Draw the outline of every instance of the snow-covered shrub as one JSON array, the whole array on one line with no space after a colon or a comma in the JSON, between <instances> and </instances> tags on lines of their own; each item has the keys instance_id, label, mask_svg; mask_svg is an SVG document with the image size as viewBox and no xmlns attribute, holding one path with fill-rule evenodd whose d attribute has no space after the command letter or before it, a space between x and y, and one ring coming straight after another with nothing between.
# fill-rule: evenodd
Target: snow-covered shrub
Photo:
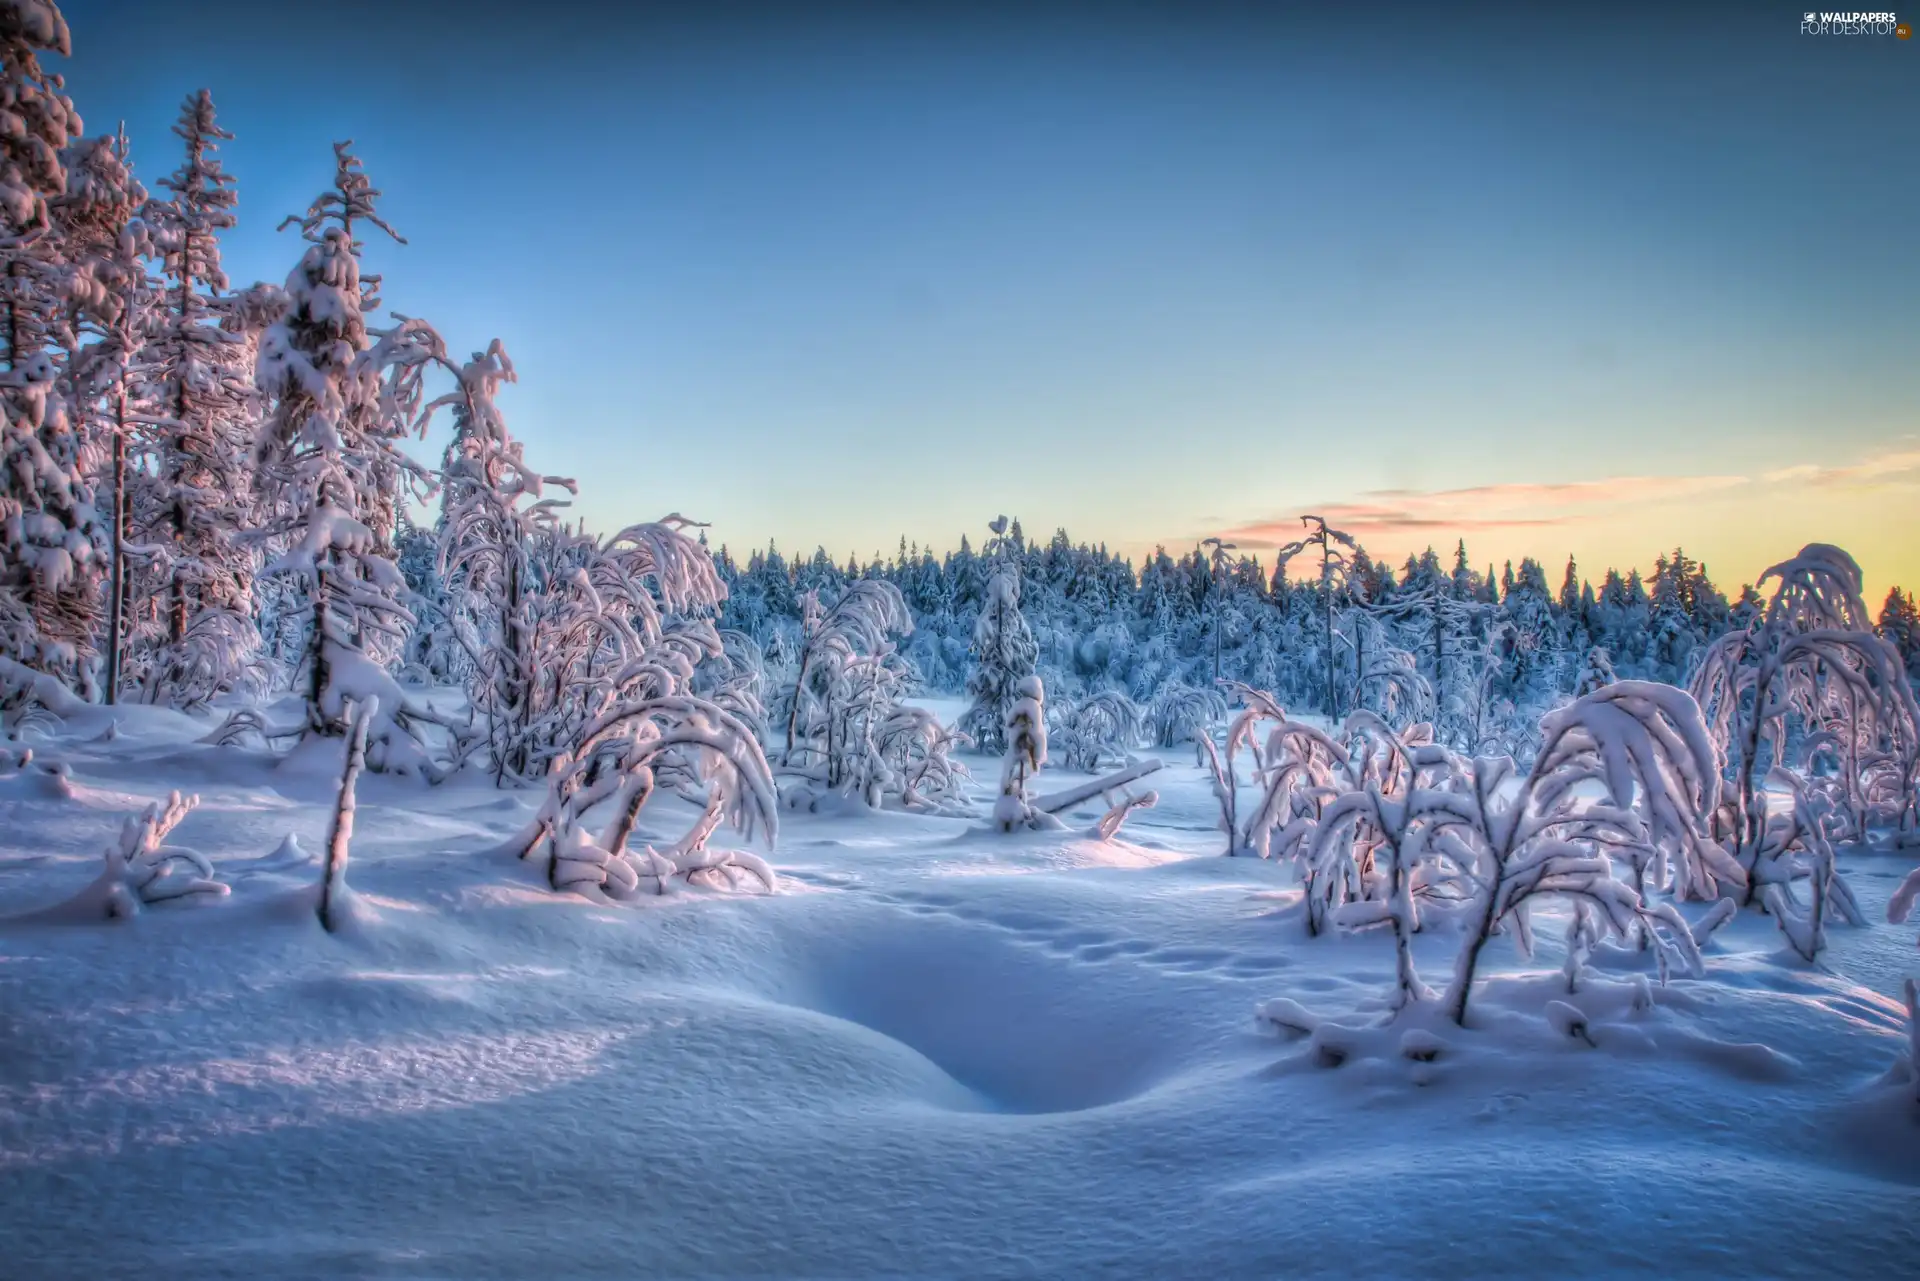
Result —
<instances>
[{"instance_id":1,"label":"snow-covered shrub","mask_svg":"<svg viewBox=\"0 0 1920 1281\"><path fill-rule=\"evenodd\" d=\"M1920 993L1913 978L1909 978L1903 981L1902 995L1907 1015L1908 1046L1906 1050L1916 1106L1920 1104Z\"/></svg>"},{"instance_id":2,"label":"snow-covered shrub","mask_svg":"<svg viewBox=\"0 0 1920 1281\"><path fill-rule=\"evenodd\" d=\"M1260 801L1241 824L1229 852L1245 851L1260 858L1291 858L1297 861L1305 884L1309 933L1318 933L1323 925L1327 896L1320 891L1310 853L1311 836L1328 801L1361 785L1347 746L1316 727L1289 718L1270 695L1242 689L1240 693L1248 707L1229 729L1223 771L1216 771L1215 792L1223 808L1223 825L1231 831L1237 817L1238 780L1232 769L1239 748L1244 744L1254 755L1254 781L1261 791ZM1262 745L1256 737L1259 726L1270 721L1273 726Z\"/></svg>"},{"instance_id":3,"label":"snow-covered shrub","mask_svg":"<svg viewBox=\"0 0 1920 1281\"><path fill-rule=\"evenodd\" d=\"M1197 745L1208 736L1210 727L1226 718L1228 708L1224 697L1214 689L1197 687L1178 681L1167 681L1154 691L1146 712L1148 733L1153 742L1164 749L1190 742L1196 744L1196 755L1203 751Z\"/></svg>"},{"instance_id":4,"label":"snow-covered shrub","mask_svg":"<svg viewBox=\"0 0 1920 1281\"><path fill-rule=\"evenodd\" d=\"M1783 780L1793 793L1790 811L1770 813L1764 828L1759 861L1769 872L1763 886L1763 901L1796 952L1810 962L1827 946L1826 925L1831 920L1861 927L1867 920L1846 881L1838 875L1830 830L1835 824L1829 801L1799 778L1788 776ZM1809 901L1804 907L1796 901L1792 886L1803 877L1809 885Z\"/></svg>"},{"instance_id":5,"label":"snow-covered shrub","mask_svg":"<svg viewBox=\"0 0 1920 1281\"><path fill-rule=\"evenodd\" d=\"M777 702L785 711L785 765L809 759L825 762L829 784L836 783L843 759L859 749L833 741L835 727L846 722L849 701L859 697L869 714L859 718L865 723L877 709L882 717L904 689L909 673L895 653L889 638L910 633L913 622L900 591L881 579L852 581L832 607L822 605L817 589L802 594L801 644L794 681L781 689Z\"/></svg>"},{"instance_id":6,"label":"snow-covered shrub","mask_svg":"<svg viewBox=\"0 0 1920 1281\"><path fill-rule=\"evenodd\" d=\"M1586 903L1608 935L1634 939L1644 930L1665 972L1672 963L1697 973L1700 954L1685 923L1670 903L1649 904L1614 871L1609 854L1622 847L1653 846L1676 882L1697 884L1717 876L1737 878L1737 868L1705 835L1704 824L1718 797L1716 759L1697 705L1683 691L1649 682L1622 681L1588 695L1542 719L1542 748L1527 775L1517 776L1511 759L1480 757L1443 789L1413 788L1407 805L1434 828L1425 843L1458 867L1473 896L1464 913L1468 927L1445 1001L1450 1018L1464 1025L1480 952L1497 929L1509 927L1522 950L1531 949L1531 901L1546 894Z\"/></svg>"},{"instance_id":7,"label":"snow-covered shrub","mask_svg":"<svg viewBox=\"0 0 1920 1281\"><path fill-rule=\"evenodd\" d=\"M902 703L915 675L889 639L912 629L911 615L899 590L883 580L863 579L852 581L831 608L822 607L816 590L803 593L801 644L793 681L783 686L777 699L787 727L782 772L803 779L790 793L793 799L818 798L818 789L850 797L876 808L891 802L906 808L955 809L961 800L960 782L968 772L949 755L966 737L941 725L931 712Z\"/></svg>"},{"instance_id":8,"label":"snow-covered shrub","mask_svg":"<svg viewBox=\"0 0 1920 1281\"><path fill-rule=\"evenodd\" d=\"M577 750L554 761L545 802L531 825L510 843L516 856L542 861L549 884L603 902L630 898L642 892L667 893L676 878L733 885L741 873L758 878L770 891L777 885L771 867L751 852L710 848L707 841L721 821L729 821L745 836L763 830L770 841L777 830L777 800L770 766L751 727L713 703L685 695L670 694L634 700L611 709L586 727ZM701 815L683 835L670 842L629 849L641 812L656 790L656 771L677 753L692 753L705 794ZM598 834L587 830L586 813L603 803L610 806L610 821Z\"/></svg>"},{"instance_id":9,"label":"snow-covered shrub","mask_svg":"<svg viewBox=\"0 0 1920 1281\"><path fill-rule=\"evenodd\" d=\"M1121 691L1109 689L1093 692L1078 700L1048 703L1050 745L1057 749L1067 769L1096 773L1103 759L1122 760L1139 745L1145 728L1145 712Z\"/></svg>"},{"instance_id":10,"label":"snow-covered shrub","mask_svg":"<svg viewBox=\"0 0 1920 1281\"><path fill-rule=\"evenodd\" d=\"M1763 896L1766 885L1790 882L1806 849L1799 839L1780 840L1778 825L1770 823L1765 784L1769 772L1787 773L1789 734L1795 730L1825 730L1840 744L1841 795L1864 827L1862 743L1905 761L1920 751L1920 714L1898 650L1874 631L1861 594L1861 572L1851 556L1837 547L1811 543L1794 558L1767 569L1759 584L1776 583L1772 598L1747 627L1727 633L1708 647L1689 688L1706 714L1724 773L1732 784L1716 821L1716 831L1744 875L1746 902Z\"/></svg>"},{"instance_id":11,"label":"snow-covered shrub","mask_svg":"<svg viewBox=\"0 0 1920 1281\"><path fill-rule=\"evenodd\" d=\"M1452 873L1449 857L1436 847L1434 838L1445 825L1434 821L1422 803L1426 793L1443 793L1459 787L1459 759L1428 742L1409 741L1374 717L1357 733L1369 762L1360 785L1328 803L1316 820L1305 860L1311 872L1307 897L1314 899L1319 886L1348 886L1343 901L1329 916L1342 929L1354 931L1386 926L1395 946L1396 986L1389 1007L1395 1011L1432 996L1416 972L1410 939L1420 927L1418 881L1431 870ZM1390 759L1383 769L1370 768L1376 750Z\"/></svg>"},{"instance_id":12,"label":"snow-covered shrub","mask_svg":"<svg viewBox=\"0 0 1920 1281\"><path fill-rule=\"evenodd\" d=\"M54 729L65 719L84 714L90 706L53 677L33 669L4 654L0 654L0 739L17 739L30 728Z\"/></svg>"},{"instance_id":13,"label":"snow-covered shrub","mask_svg":"<svg viewBox=\"0 0 1920 1281\"><path fill-rule=\"evenodd\" d=\"M144 906L170 902L225 897L230 888L219 880L212 863L196 851L165 844L165 839L198 803L198 796L184 796L176 789L164 803L154 802L142 813L127 819L116 842L107 849L103 871L88 887L63 904L30 915L35 920L82 921L131 918Z\"/></svg>"},{"instance_id":14,"label":"snow-covered shrub","mask_svg":"<svg viewBox=\"0 0 1920 1281\"><path fill-rule=\"evenodd\" d=\"M943 725L935 714L924 708L897 704L886 716L875 733L876 752L887 767L886 795L897 798L901 808L955 814L967 813L964 781L971 776L965 765L953 758L954 751L970 742L956 727Z\"/></svg>"}]
</instances>

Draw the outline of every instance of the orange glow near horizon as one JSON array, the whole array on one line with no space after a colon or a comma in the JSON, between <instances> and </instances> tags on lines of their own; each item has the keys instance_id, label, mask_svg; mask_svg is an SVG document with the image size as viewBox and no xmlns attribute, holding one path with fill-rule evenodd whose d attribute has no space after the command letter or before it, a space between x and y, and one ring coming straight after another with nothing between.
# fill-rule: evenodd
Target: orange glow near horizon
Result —
<instances>
[{"instance_id":1,"label":"orange glow near horizon","mask_svg":"<svg viewBox=\"0 0 1920 1281\"><path fill-rule=\"evenodd\" d=\"M1891 585L1920 589L1920 446L1900 443L1845 465L1796 465L1750 475L1630 476L1566 483L1515 483L1432 491L1404 489L1369 491L1299 508L1319 514L1397 570L1405 560L1431 546L1450 567L1457 541L1464 539L1470 563L1481 572L1530 555L1541 561L1556 588L1570 554L1583 578L1597 583L1609 568L1650 570L1656 557L1679 547L1706 565L1716 584L1730 595L1811 541L1846 547L1862 567L1867 602L1876 612ZM1297 512L1269 519L1245 521L1221 533L1270 565L1274 548L1302 534Z\"/></svg>"}]
</instances>

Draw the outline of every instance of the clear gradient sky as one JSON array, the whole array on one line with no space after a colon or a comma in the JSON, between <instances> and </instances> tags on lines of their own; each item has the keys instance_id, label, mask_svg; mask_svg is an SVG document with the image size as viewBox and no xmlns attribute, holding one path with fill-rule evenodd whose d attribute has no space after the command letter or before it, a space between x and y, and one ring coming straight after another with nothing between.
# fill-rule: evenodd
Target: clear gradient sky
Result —
<instances>
[{"instance_id":1,"label":"clear gradient sky","mask_svg":"<svg viewBox=\"0 0 1920 1281\"><path fill-rule=\"evenodd\" d=\"M273 226L328 182L331 139L352 137L409 247L370 246L390 306L435 321L458 352L503 338L523 376L502 403L537 466L581 478L580 512L599 528L678 510L712 522L716 541L868 556L906 538L945 549L999 511L1138 554L1224 532L1266 560L1303 510L1325 511L1386 557L1465 536L1473 560L1640 565L1679 542L1731 588L1811 540L1842 542L1863 562L1875 606L1890 582L1920 582L1920 41L1801 36L1799 10L1780 3L1509 7L1489 5L679 5L66 0L76 53L64 71L92 132L126 119L148 184L178 163L168 127L184 93L207 85L236 140L225 151L243 201L226 260L236 282L283 279L300 246Z\"/></svg>"}]
</instances>

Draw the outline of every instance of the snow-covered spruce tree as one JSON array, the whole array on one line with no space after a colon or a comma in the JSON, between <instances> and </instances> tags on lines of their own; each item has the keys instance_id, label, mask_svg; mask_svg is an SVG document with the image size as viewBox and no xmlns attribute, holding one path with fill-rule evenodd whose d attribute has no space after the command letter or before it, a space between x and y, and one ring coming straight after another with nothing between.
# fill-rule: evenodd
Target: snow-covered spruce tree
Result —
<instances>
[{"instance_id":1,"label":"snow-covered spruce tree","mask_svg":"<svg viewBox=\"0 0 1920 1281\"><path fill-rule=\"evenodd\" d=\"M544 496L548 486L576 493L573 480L539 475L526 466L521 445L511 438L494 399L501 383L515 381L514 369L503 346L497 340L456 371L456 389L427 408L451 407L454 433L443 468L439 569L449 622L470 651L472 705L485 724L489 767L497 782L541 777L546 763L539 751L537 690L549 676L541 665L541 610L535 599L543 590L537 549L559 536L555 511L562 501Z\"/></svg>"},{"instance_id":2,"label":"snow-covered spruce tree","mask_svg":"<svg viewBox=\"0 0 1920 1281\"><path fill-rule=\"evenodd\" d=\"M254 629L252 584L258 551L240 536L255 520L249 450L260 411L247 332L254 326L245 306L230 298L217 238L235 224L236 193L216 154L220 142L233 136L218 125L211 96L205 89L187 97L173 131L185 146L184 161L160 183L169 197L150 201L144 213L164 275L164 290L143 356L142 391L160 415L148 444L149 501L133 506L133 540L159 549L141 583L141 595L155 603L157 614L136 644L136 676L146 701L192 706L249 683L258 636Z\"/></svg>"},{"instance_id":3,"label":"snow-covered spruce tree","mask_svg":"<svg viewBox=\"0 0 1920 1281\"><path fill-rule=\"evenodd\" d=\"M420 423L421 370L444 356L439 336L426 323L405 319L386 331L368 329L364 314L379 304L372 277L362 280L353 223L366 221L394 235L373 210L373 190L344 142L336 145L336 187L317 198L300 225L310 245L286 282L290 308L262 339L255 381L271 404L255 446L260 480L271 514L259 534L285 542L285 551L263 569L263 576L287 576L300 585L308 621L302 661L306 718L294 733L335 737L346 733L346 700L370 701L368 766L377 770L420 770L426 765L415 723L436 718L406 698L382 665L403 642L411 616L399 600L404 587L391 546L402 477L423 478L423 470L394 446Z\"/></svg>"},{"instance_id":4,"label":"snow-covered spruce tree","mask_svg":"<svg viewBox=\"0 0 1920 1281\"><path fill-rule=\"evenodd\" d=\"M1618 678L1613 667L1608 651L1600 647L1593 647L1588 650L1581 673L1577 680L1574 691L1575 697L1583 697L1615 682Z\"/></svg>"},{"instance_id":5,"label":"snow-covered spruce tree","mask_svg":"<svg viewBox=\"0 0 1920 1281\"><path fill-rule=\"evenodd\" d=\"M1905 760L1920 750L1920 712L1897 649L1875 633L1862 598L1860 568L1846 552L1830 545L1814 544L1762 574L1759 585L1776 584L1764 611L1744 629L1728 632L1709 646L1689 688L1706 714L1723 770L1732 785L1715 817L1715 831L1745 876L1745 902L1763 897L1767 884L1787 884L1807 870L1805 857L1816 857L1799 838L1780 839L1779 823L1771 823L1764 784L1769 770L1787 774L1789 735L1795 731L1824 730L1846 745L1840 757L1848 803L1857 804L1863 787L1860 746Z\"/></svg>"},{"instance_id":6,"label":"snow-covered spruce tree","mask_svg":"<svg viewBox=\"0 0 1920 1281\"><path fill-rule=\"evenodd\" d=\"M1006 517L1000 517L990 526L997 537L988 545L993 561L973 636L972 649L975 666L965 688L972 701L959 726L983 751L1004 753L1009 747L1005 727L1018 700L1020 683L1034 673L1039 650L1020 608L1020 572L1006 545L1004 534Z\"/></svg>"},{"instance_id":7,"label":"snow-covered spruce tree","mask_svg":"<svg viewBox=\"0 0 1920 1281\"><path fill-rule=\"evenodd\" d=\"M45 346L45 321L51 300L60 292L55 276L61 264L60 242L50 204L65 193L67 182L65 159L67 145L82 134L82 121L63 90L62 77L46 72L37 61L40 53L71 54L70 37L63 16L52 0L7 0L0 4L0 93L4 98L8 126L0 132L0 261L5 265L0 280L0 341L6 370L18 370Z\"/></svg>"},{"instance_id":8,"label":"snow-covered spruce tree","mask_svg":"<svg viewBox=\"0 0 1920 1281\"><path fill-rule=\"evenodd\" d=\"M1474 895L1462 914L1468 925L1445 1001L1449 1017L1464 1026L1481 951L1495 931L1509 927L1524 952L1531 947L1532 900L1546 894L1586 903L1610 935L1650 938L1664 973L1675 962L1696 973L1701 962L1690 931L1670 903L1649 904L1613 870L1613 851L1651 846L1670 867L1658 868L1655 880L1678 887L1738 878L1738 867L1706 836L1705 823L1719 797L1715 753L1697 704L1683 691L1650 682L1620 681L1548 714L1542 721L1543 744L1528 774L1517 776L1510 758L1478 757L1457 783L1443 790L1415 789L1407 805L1439 828L1426 845L1458 867Z\"/></svg>"},{"instance_id":9,"label":"snow-covered spruce tree","mask_svg":"<svg viewBox=\"0 0 1920 1281\"><path fill-rule=\"evenodd\" d=\"M146 263L152 252L145 224L137 215L147 195L130 168L127 139L123 134L76 141L66 153L67 190L49 203L60 262L41 278L57 284L57 294L42 316L49 351L60 363L59 389L80 455L81 467L103 525L104 545L79 587L63 603L68 614L67 631L81 635L76 673L86 691L93 689L92 655L105 631L110 702L116 697L118 658L123 651L127 513L142 490L143 473L129 466L128 453L137 424L149 421L136 400L133 372L150 325L153 291ZM105 575L106 627L101 629L101 577Z\"/></svg>"},{"instance_id":10,"label":"snow-covered spruce tree","mask_svg":"<svg viewBox=\"0 0 1920 1281\"><path fill-rule=\"evenodd\" d=\"M1458 577L1467 573L1463 561L1456 569L1456 578L1441 577L1436 563L1420 586L1373 605L1373 613L1397 626L1400 647L1415 652L1428 673L1432 700L1430 710L1437 741L1466 751L1477 750L1483 692L1490 693L1495 676L1493 656L1482 639L1489 630L1491 607L1459 594Z\"/></svg>"},{"instance_id":11,"label":"snow-covered spruce tree","mask_svg":"<svg viewBox=\"0 0 1920 1281\"><path fill-rule=\"evenodd\" d=\"M94 493L84 474L82 444L67 415L57 368L45 353L38 353L0 376L0 499L0 650L86 694L92 692L91 657L99 610L99 591L110 547L110 529L94 504Z\"/></svg>"},{"instance_id":12,"label":"snow-covered spruce tree","mask_svg":"<svg viewBox=\"0 0 1920 1281\"><path fill-rule=\"evenodd\" d=\"M48 339L64 358L62 385L70 416L85 442L97 507L108 528L104 692L107 703L117 702L130 596L128 572L128 516L146 476L130 456L140 421L134 366L150 327L152 283L144 263L152 250L145 225L135 214L146 193L130 172L124 135L79 141L67 150L67 190L50 204L61 246L60 300L48 314Z\"/></svg>"},{"instance_id":13,"label":"snow-covered spruce tree","mask_svg":"<svg viewBox=\"0 0 1920 1281\"><path fill-rule=\"evenodd\" d=\"M45 319L58 289L59 252L49 202L65 193L64 149L81 132L81 120L61 90L60 78L41 69L39 53L70 53L69 31L57 7L46 0L10 0L0 7L0 86L8 127L0 132L0 341L5 377L0 379L0 653L79 687L86 682L80 647L91 624L92 590L107 540L80 467L80 451L55 384L57 373L45 350Z\"/></svg>"}]
</instances>

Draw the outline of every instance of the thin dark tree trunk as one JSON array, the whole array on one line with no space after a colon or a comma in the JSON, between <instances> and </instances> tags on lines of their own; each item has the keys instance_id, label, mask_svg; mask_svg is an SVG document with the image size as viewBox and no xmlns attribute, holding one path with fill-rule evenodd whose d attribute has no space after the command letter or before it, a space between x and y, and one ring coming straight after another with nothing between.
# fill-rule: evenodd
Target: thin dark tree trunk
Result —
<instances>
[{"instance_id":1,"label":"thin dark tree trunk","mask_svg":"<svg viewBox=\"0 0 1920 1281\"><path fill-rule=\"evenodd\" d=\"M184 541L187 513L179 491L183 480L180 458L187 417L190 410L185 363L188 354L184 349L176 354L183 367L176 370L174 416L180 425L170 429L174 434L173 448L168 451L162 468L169 490L169 514L171 538L177 553ZM172 576L169 595L169 642L177 645L184 638L188 611L185 584L177 570ZM177 323L182 335L190 321L192 232L188 231L184 238L178 296Z\"/></svg>"},{"instance_id":2,"label":"thin dark tree trunk","mask_svg":"<svg viewBox=\"0 0 1920 1281\"><path fill-rule=\"evenodd\" d=\"M326 656L328 607L327 598L328 586L326 565L322 563L316 568L316 590L313 608L312 637L310 648L310 677L308 695L310 729L325 734L330 734L332 729L322 710L322 700L329 681L328 666Z\"/></svg>"},{"instance_id":3,"label":"thin dark tree trunk","mask_svg":"<svg viewBox=\"0 0 1920 1281\"><path fill-rule=\"evenodd\" d=\"M126 396L124 375L117 390L112 462L113 493L112 498L112 552L110 570L109 626L105 700L108 706L117 704L121 681L121 669L124 640L126 592L125 537L126 507L125 484L125 429Z\"/></svg>"}]
</instances>

